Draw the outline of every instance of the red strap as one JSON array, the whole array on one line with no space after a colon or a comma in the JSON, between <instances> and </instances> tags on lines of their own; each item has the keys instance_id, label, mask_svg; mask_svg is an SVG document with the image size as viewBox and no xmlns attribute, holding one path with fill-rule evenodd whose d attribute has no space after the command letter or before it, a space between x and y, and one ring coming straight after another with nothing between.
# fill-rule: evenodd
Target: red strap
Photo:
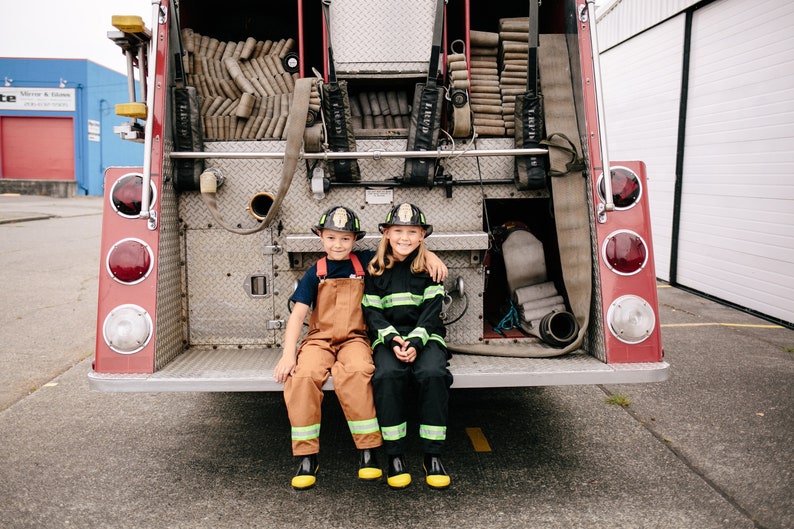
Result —
<instances>
[{"instance_id":1,"label":"red strap","mask_svg":"<svg viewBox=\"0 0 794 529\"><path fill-rule=\"evenodd\" d=\"M323 279L327 276L327 257L323 257L318 260L316 273L318 278Z\"/></svg>"},{"instance_id":2,"label":"red strap","mask_svg":"<svg viewBox=\"0 0 794 529\"><path fill-rule=\"evenodd\" d=\"M323 257L317 261L316 269L316 274L318 278L323 279L327 276L327 257ZM359 260L355 254L351 253L350 258L356 277L361 278L365 277L364 270Z\"/></svg>"},{"instance_id":3,"label":"red strap","mask_svg":"<svg viewBox=\"0 0 794 529\"><path fill-rule=\"evenodd\" d=\"M353 266L356 277L360 278L364 278L364 271L360 261L355 254L351 253L350 255L350 259Z\"/></svg>"}]
</instances>

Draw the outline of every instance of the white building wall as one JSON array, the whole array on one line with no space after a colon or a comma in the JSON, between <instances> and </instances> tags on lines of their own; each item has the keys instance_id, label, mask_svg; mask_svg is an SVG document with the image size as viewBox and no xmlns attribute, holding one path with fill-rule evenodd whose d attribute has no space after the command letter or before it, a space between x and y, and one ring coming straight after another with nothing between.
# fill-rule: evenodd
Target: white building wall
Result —
<instances>
[{"instance_id":1,"label":"white building wall","mask_svg":"<svg viewBox=\"0 0 794 529\"><path fill-rule=\"evenodd\" d=\"M794 322L794 33L790 30L794 16L794 3L789 0L721 0L694 12L679 246L678 283L789 322Z\"/></svg>"},{"instance_id":2,"label":"white building wall","mask_svg":"<svg viewBox=\"0 0 794 529\"><path fill-rule=\"evenodd\" d=\"M606 50L684 11L691 6L696 4L701 0L613 0L609 2L603 2L597 11L599 50Z\"/></svg>"},{"instance_id":3,"label":"white building wall","mask_svg":"<svg viewBox=\"0 0 794 529\"><path fill-rule=\"evenodd\" d=\"M684 15L680 15L630 40L630 44L613 48L600 56L602 69L608 143L610 160L625 160L640 159L647 164L648 193L652 223L654 254L657 277L669 280L676 157L684 34Z\"/></svg>"},{"instance_id":4,"label":"white building wall","mask_svg":"<svg viewBox=\"0 0 794 529\"><path fill-rule=\"evenodd\" d=\"M604 45L612 38L618 44L601 54L610 159L642 159L647 163L657 276L669 280L671 248L677 248L676 283L787 322L794 322L794 35L789 26L794 17L794 3L789 0L716 0L693 11L679 231L678 241L670 238L675 213L673 208L685 13L667 15L690 1L670 0L657 2L616 0L610 13L600 9L599 40ZM621 22L636 33L610 37L601 25Z\"/></svg>"}]
</instances>

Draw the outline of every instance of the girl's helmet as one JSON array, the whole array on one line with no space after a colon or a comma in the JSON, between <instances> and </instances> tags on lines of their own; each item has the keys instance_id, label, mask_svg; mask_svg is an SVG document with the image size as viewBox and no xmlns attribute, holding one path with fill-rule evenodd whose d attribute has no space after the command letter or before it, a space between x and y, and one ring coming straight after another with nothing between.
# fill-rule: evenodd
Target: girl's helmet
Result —
<instances>
[{"instance_id":1,"label":"girl's helmet","mask_svg":"<svg viewBox=\"0 0 794 529\"><path fill-rule=\"evenodd\" d=\"M360 230L360 221L356 214L351 210L345 207L339 206L334 206L327 210L321 217L317 225L310 228L315 235L320 235L320 231L325 229L343 232L352 232L355 236L355 240L360 240L367 232Z\"/></svg>"},{"instance_id":2,"label":"girl's helmet","mask_svg":"<svg viewBox=\"0 0 794 529\"><path fill-rule=\"evenodd\" d=\"M381 234L385 228L394 225L419 226L426 230L425 237L429 236L433 230L433 226L426 223L425 217L421 210L415 205L408 203L402 203L393 207L387 216L385 221L378 226Z\"/></svg>"}]
</instances>

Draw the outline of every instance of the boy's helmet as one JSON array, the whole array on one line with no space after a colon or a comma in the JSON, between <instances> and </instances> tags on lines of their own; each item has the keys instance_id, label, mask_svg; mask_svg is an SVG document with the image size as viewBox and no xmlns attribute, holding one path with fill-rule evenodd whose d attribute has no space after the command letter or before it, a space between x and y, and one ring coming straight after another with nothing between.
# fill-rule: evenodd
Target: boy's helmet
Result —
<instances>
[{"instance_id":1,"label":"boy's helmet","mask_svg":"<svg viewBox=\"0 0 794 529\"><path fill-rule=\"evenodd\" d=\"M402 203L393 207L387 216L385 222L379 224L379 229L381 234L385 228L394 225L419 226L426 231L425 236L429 236L433 230L433 226L426 223L425 217L421 210L415 205L408 203Z\"/></svg>"},{"instance_id":2,"label":"boy's helmet","mask_svg":"<svg viewBox=\"0 0 794 529\"><path fill-rule=\"evenodd\" d=\"M356 240L362 239L367 232L360 230L360 221L356 214L351 210L345 207L339 206L334 206L327 210L321 217L317 225L310 228L315 235L320 235L320 230L326 229L343 232L350 232L354 234Z\"/></svg>"}]
</instances>

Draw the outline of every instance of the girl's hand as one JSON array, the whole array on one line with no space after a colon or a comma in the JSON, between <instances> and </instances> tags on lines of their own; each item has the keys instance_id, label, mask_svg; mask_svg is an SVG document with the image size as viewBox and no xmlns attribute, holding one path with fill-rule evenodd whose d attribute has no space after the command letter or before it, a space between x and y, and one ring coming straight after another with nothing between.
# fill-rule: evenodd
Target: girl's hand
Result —
<instances>
[{"instance_id":1,"label":"girl's hand","mask_svg":"<svg viewBox=\"0 0 794 529\"><path fill-rule=\"evenodd\" d=\"M409 341L405 341L400 337L396 337L392 340L398 344L393 346L393 350L397 359L405 363L412 363L416 360L417 352L415 347L411 346Z\"/></svg>"}]
</instances>

